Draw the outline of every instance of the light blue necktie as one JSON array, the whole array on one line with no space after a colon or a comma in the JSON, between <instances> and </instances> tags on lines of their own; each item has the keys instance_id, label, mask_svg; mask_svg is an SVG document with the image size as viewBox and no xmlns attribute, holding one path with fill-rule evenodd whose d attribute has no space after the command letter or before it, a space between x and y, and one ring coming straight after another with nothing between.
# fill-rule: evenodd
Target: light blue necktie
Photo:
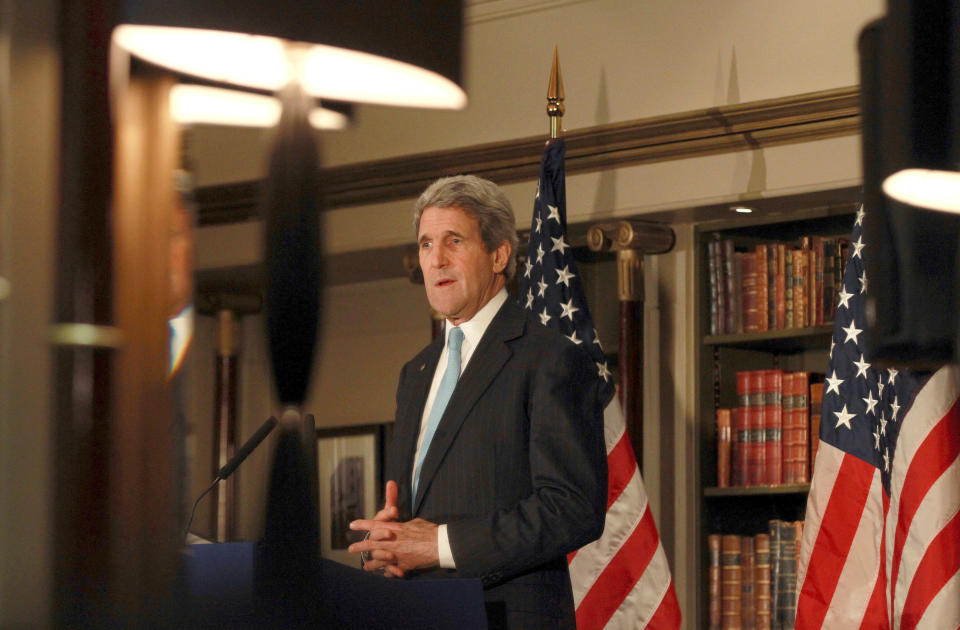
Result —
<instances>
[{"instance_id":1,"label":"light blue necktie","mask_svg":"<svg viewBox=\"0 0 960 630\"><path fill-rule=\"evenodd\" d=\"M442 377L429 415L422 444L415 463L413 489L413 497L417 497L417 490L422 465L431 442L460 375L461 353L461 346L464 335L462 330L458 327L453 327L449 333L448 340L448 359L445 371Z\"/></svg>"}]
</instances>

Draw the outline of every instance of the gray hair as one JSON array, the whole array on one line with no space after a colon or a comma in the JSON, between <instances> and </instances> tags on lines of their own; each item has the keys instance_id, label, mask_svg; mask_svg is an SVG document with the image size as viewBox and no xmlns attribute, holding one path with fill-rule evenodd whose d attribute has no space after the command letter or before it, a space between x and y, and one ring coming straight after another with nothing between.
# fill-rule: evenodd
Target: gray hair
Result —
<instances>
[{"instance_id":1,"label":"gray hair","mask_svg":"<svg viewBox=\"0 0 960 630\"><path fill-rule=\"evenodd\" d=\"M518 238L515 225L515 219L511 204L501 189L494 182L471 175L459 175L439 179L430 185L420 196L414 205L414 222L415 236L419 234L420 217L427 207L445 208L458 207L477 219L482 240L487 251L492 252L505 241L510 245L510 252L504 273L507 283L513 278L516 270L516 257L518 246Z\"/></svg>"}]
</instances>

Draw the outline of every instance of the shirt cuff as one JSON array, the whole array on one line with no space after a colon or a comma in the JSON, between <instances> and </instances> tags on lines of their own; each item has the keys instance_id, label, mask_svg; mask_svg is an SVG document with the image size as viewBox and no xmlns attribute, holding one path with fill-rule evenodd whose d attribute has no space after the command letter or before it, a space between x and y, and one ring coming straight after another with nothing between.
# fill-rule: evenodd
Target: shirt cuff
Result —
<instances>
[{"instance_id":1,"label":"shirt cuff","mask_svg":"<svg viewBox=\"0 0 960 630\"><path fill-rule=\"evenodd\" d=\"M440 524L438 527L438 548L439 564L441 568L448 569L456 569L455 563L450 546L448 537L446 524Z\"/></svg>"}]
</instances>

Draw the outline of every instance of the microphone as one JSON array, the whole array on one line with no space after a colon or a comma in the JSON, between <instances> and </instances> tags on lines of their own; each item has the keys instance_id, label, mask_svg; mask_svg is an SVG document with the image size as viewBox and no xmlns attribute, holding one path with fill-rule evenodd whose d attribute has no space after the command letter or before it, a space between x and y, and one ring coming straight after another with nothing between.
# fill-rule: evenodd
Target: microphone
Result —
<instances>
[{"instance_id":1,"label":"microphone","mask_svg":"<svg viewBox=\"0 0 960 630\"><path fill-rule=\"evenodd\" d=\"M234 471L267 436L275 427L278 423L276 418L271 416L260 427L241 447L229 461L220 469L212 482L200 495L195 501L188 521L184 531L184 539L189 533L189 529L195 514L196 508L202 498L214 488L220 481L228 478Z\"/></svg>"},{"instance_id":2,"label":"microphone","mask_svg":"<svg viewBox=\"0 0 960 630\"><path fill-rule=\"evenodd\" d=\"M219 471L216 478L218 480L226 480L233 472L268 435L278 423L276 417L270 417L259 428L241 447L235 454Z\"/></svg>"}]
</instances>

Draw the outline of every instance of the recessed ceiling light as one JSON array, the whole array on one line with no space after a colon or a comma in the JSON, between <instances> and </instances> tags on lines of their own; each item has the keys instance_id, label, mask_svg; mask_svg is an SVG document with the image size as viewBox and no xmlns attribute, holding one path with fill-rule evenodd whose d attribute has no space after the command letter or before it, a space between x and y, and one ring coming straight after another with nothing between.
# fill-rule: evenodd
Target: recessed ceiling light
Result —
<instances>
[{"instance_id":1,"label":"recessed ceiling light","mask_svg":"<svg viewBox=\"0 0 960 630\"><path fill-rule=\"evenodd\" d=\"M754 209L747 206L738 205L730 207L730 210L737 213L746 214L753 213Z\"/></svg>"}]
</instances>

